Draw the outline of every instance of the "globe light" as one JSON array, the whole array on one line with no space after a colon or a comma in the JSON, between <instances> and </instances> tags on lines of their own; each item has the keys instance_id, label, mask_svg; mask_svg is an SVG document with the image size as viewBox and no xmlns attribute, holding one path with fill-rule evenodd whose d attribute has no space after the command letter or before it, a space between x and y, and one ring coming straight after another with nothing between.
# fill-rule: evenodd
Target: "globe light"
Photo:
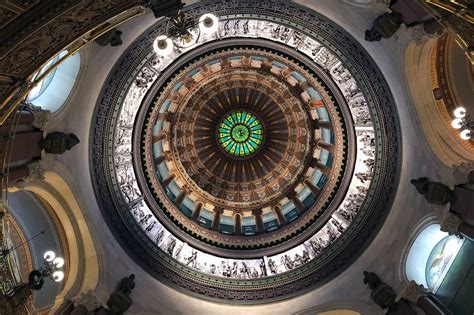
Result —
<instances>
[{"instance_id":1,"label":"globe light","mask_svg":"<svg viewBox=\"0 0 474 315\"><path fill-rule=\"evenodd\" d=\"M53 260L53 264L58 268L59 268L63 267L65 262L63 258L62 257L58 257Z\"/></svg>"},{"instance_id":2,"label":"globe light","mask_svg":"<svg viewBox=\"0 0 474 315\"><path fill-rule=\"evenodd\" d=\"M172 40L164 35L160 35L162 36L157 37L153 44L154 49L157 54L161 56L166 56L170 55L173 51L173 44Z\"/></svg>"},{"instance_id":3,"label":"globe light","mask_svg":"<svg viewBox=\"0 0 474 315\"><path fill-rule=\"evenodd\" d=\"M54 281L59 282L63 280L64 278L64 273L61 271L56 271L52 274L52 279L53 277Z\"/></svg>"},{"instance_id":4,"label":"globe light","mask_svg":"<svg viewBox=\"0 0 474 315\"><path fill-rule=\"evenodd\" d=\"M208 34L214 33L217 31L218 27L218 19L215 15L207 13L207 14L202 15L199 19L199 26L202 32Z\"/></svg>"},{"instance_id":5,"label":"globe light","mask_svg":"<svg viewBox=\"0 0 474 315\"><path fill-rule=\"evenodd\" d=\"M454 110L454 116L457 118L461 119L465 117L466 115L466 109L463 107L459 107Z\"/></svg>"},{"instance_id":6,"label":"globe light","mask_svg":"<svg viewBox=\"0 0 474 315\"><path fill-rule=\"evenodd\" d=\"M46 251L44 254L44 259L49 262L53 261L55 259L56 255L53 251Z\"/></svg>"},{"instance_id":7,"label":"globe light","mask_svg":"<svg viewBox=\"0 0 474 315\"><path fill-rule=\"evenodd\" d=\"M461 131L460 135L461 139L465 140L469 140L471 137L471 131L467 129L466 129L462 131Z\"/></svg>"},{"instance_id":8,"label":"globe light","mask_svg":"<svg viewBox=\"0 0 474 315\"><path fill-rule=\"evenodd\" d=\"M456 129L460 129L463 125L463 123L462 119L458 118L457 118L452 121L452 127Z\"/></svg>"}]
</instances>

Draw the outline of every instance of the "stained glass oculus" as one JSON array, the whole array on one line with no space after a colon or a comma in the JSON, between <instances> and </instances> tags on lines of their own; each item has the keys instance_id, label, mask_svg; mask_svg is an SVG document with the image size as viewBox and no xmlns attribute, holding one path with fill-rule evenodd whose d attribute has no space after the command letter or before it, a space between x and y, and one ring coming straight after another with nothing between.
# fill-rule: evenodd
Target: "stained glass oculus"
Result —
<instances>
[{"instance_id":1,"label":"stained glass oculus","mask_svg":"<svg viewBox=\"0 0 474 315\"><path fill-rule=\"evenodd\" d=\"M263 128L261 123L255 115L245 111L237 111L230 114L220 123L218 131L218 139L219 143L224 150L231 155L239 157L244 157L252 154L261 146L263 139Z\"/></svg>"}]
</instances>

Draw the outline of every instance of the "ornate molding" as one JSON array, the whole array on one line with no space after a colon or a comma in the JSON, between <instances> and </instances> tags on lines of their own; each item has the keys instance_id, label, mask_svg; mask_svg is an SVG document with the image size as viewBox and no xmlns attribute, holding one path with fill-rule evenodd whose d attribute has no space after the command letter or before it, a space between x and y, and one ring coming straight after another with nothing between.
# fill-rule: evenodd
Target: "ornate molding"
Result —
<instances>
[{"instance_id":1,"label":"ornate molding","mask_svg":"<svg viewBox=\"0 0 474 315\"><path fill-rule=\"evenodd\" d=\"M105 304L101 302L92 290L90 290L84 293L81 293L77 296L71 299L71 300L76 308L78 305L82 305L87 308L88 312L92 312L98 308L105 305Z\"/></svg>"},{"instance_id":2,"label":"ornate molding","mask_svg":"<svg viewBox=\"0 0 474 315\"><path fill-rule=\"evenodd\" d=\"M402 292L402 297L412 303L417 304L418 299L424 296L426 296L426 290L423 286L418 284L414 281L410 281L407 285L403 293Z\"/></svg>"},{"instance_id":3,"label":"ornate molding","mask_svg":"<svg viewBox=\"0 0 474 315\"><path fill-rule=\"evenodd\" d=\"M223 15L235 14L250 18L259 15L259 20L266 16L292 25L331 45L332 50L351 70L360 86L360 91L351 85L343 92L352 95L362 93L370 99L366 102L376 120L374 138L366 134L367 120L360 116L355 126L364 127L356 132L366 142L374 144L373 153L378 152L376 159L366 163L374 173L370 190L364 195L369 196L357 210L358 215L346 217L354 221L347 230L331 247L331 251L323 251L321 255L311 261L281 275L276 273L269 281L264 278L240 280L209 275L180 263L168 253L170 249L174 256L177 249L167 243L169 239L160 237L158 243L170 245L160 248L146 235L130 213L119 186L113 179L109 164L114 162L112 157L107 155L113 129L112 117L116 106L123 102L121 94L128 78L137 76L139 64L152 54L151 43L160 30L158 25L139 40L123 57L115 74L104 87L101 99L96 108L93 137L92 159L96 194L105 218L109 219L110 226L139 264L159 279L192 295L220 302L232 303L260 303L264 298L266 302L284 299L305 292L330 279L346 268L367 245L381 225L391 205L398 181L400 164L400 135L396 108L389 89L382 75L368 55L354 39L327 19L294 3L279 1L236 0L199 3L190 9L197 14L213 11ZM373 175L369 174L357 174L363 182ZM329 52L318 56L327 59Z\"/></svg>"},{"instance_id":4,"label":"ornate molding","mask_svg":"<svg viewBox=\"0 0 474 315\"><path fill-rule=\"evenodd\" d=\"M468 177L469 173L473 171L474 171L474 161L469 161L471 162L463 162L459 164L455 165L453 165L453 186L465 184L469 182Z\"/></svg>"},{"instance_id":5,"label":"ornate molding","mask_svg":"<svg viewBox=\"0 0 474 315\"><path fill-rule=\"evenodd\" d=\"M458 216L453 213L448 211L449 212L446 212L442 220L440 229L441 231L449 233L451 235L458 235L459 233L458 229L460 224L463 222Z\"/></svg>"},{"instance_id":6,"label":"ornate molding","mask_svg":"<svg viewBox=\"0 0 474 315\"><path fill-rule=\"evenodd\" d=\"M50 1L30 1L19 6L6 6L0 13L0 37L2 41L0 48L0 125L4 122L33 85L28 81L38 69L59 52L67 47L74 51L80 48L96 36L133 16L145 13L143 6L151 5L149 1L141 0L107 0L99 1L93 0L81 1L69 0L63 1L54 0ZM158 1L153 1L164 13L176 7L175 1ZM95 33L90 32L107 22L107 25ZM132 13L134 7L138 8Z\"/></svg>"},{"instance_id":7,"label":"ornate molding","mask_svg":"<svg viewBox=\"0 0 474 315\"><path fill-rule=\"evenodd\" d=\"M435 34L430 34L425 31L423 27L423 24L419 24L414 26L408 27L404 24L402 24L396 34L394 35L400 43L404 48L413 42L417 45L421 45L427 41L436 38L441 35Z\"/></svg>"},{"instance_id":8,"label":"ornate molding","mask_svg":"<svg viewBox=\"0 0 474 315\"><path fill-rule=\"evenodd\" d=\"M26 103L26 110L30 111L33 115L34 116L34 120L31 126L37 128L41 130L44 130L51 116L51 112L48 110L43 110L40 106L36 106L30 103Z\"/></svg>"},{"instance_id":9,"label":"ornate molding","mask_svg":"<svg viewBox=\"0 0 474 315\"><path fill-rule=\"evenodd\" d=\"M37 161L39 162L32 162L27 164L27 166L29 170L29 174L23 181L25 182L40 181L45 179L45 174L44 176L45 171L44 167L41 161Z\"/></svg>"}]
</instances>

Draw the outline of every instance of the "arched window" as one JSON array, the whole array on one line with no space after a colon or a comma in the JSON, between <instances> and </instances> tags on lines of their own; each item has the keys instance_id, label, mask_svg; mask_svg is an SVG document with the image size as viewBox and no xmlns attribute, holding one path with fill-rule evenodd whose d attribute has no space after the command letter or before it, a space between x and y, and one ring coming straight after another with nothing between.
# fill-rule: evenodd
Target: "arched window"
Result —
<instances>
[{"instance_id":1,"label":"arched window","mask_svg":"<svg viewBox=\"0 0 474 315\"><path fill-rule=\"evenodd\" d=\"M454 236L450 236L446 233L441 231L439 224L432 224L422 230L410 248L406 263L406 273L408 280L413 280L429 289L435 294L444 278L462 245L464 241Z\"/></svg>"},{"instance_id":2,"label":"arched window","mask_svg":"<svg viewBox=\"0 0 474 315\"><path fill-rule=\"evenodd\" d=\"M69 57L56 68L53 70L32 89L28 95L27 101L46 110L50 110L52 112L56 111L64 104L70 93L75 83L80 67L80 53L75 53ZM54 63L67 54L66 49L53 58L46 64L33 76L33 80L46 72Z\"/></svg>"}]
</instances>

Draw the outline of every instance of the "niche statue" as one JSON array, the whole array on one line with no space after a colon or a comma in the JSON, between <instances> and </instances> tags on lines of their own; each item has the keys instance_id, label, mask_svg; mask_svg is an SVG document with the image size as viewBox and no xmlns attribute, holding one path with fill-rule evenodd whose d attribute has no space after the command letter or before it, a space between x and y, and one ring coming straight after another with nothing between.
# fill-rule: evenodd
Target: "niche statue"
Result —
<instances>
[{"instance_id":1,"label":"niche statue","mask_svg":"<svg viewBox=\"0 0 474 315\"><path fill-rule=\"evenodd\" d=\"M122 315L125 311L129 309L132 304L132 299L128 296L135 287L135 281L134 283L135 275L131 273L129 276L122 279L120 283L119 287L110 297L107 303L109 310L108 314L117 315Z\"/></svg>"},{"instance_id":2,"label":"niche statue","mask_svg":"<svg viewBox=\"0 0 474 315\"><path fill-rule=\"evenodd\" d=\"M371 290L371 299L383 309L391 309L395 307L395 301L396 295L392 288L388 285L382 282L379 278L375 273L371 272L364 271L364 284L367 284Z\"/></svg>"},{"instance_id":3,"label":"niche statue","mask_svg":"<svg viewBox=\"0 0 474 315\"><path fill-rule=\"evenodd\" d=\"M62 132L55 131L48 134L45 139L41 140L39 143L40 148L46 151L46 153L57 154L62 154L66 151L71 149L74 146L80 142L79 138L73 133L66 134Z\"/></svg>"},{"instance_id":4,"label":"niche statue","mask_svg":"<svg viewBox=\"0 0 474 315\"><path fill-rule=\"evenodd\" d=\"M449 202L452 203L455 201L454 192L447 186L439 182L434 182L430 181L427 177L421 177L417 179L413 179L410 181L415 187L420 194L424 195L427 201L432 204L441 205L445 205Z\"/></svg>"},{"instance_id":5,"label":"niche statue","mask_svg":"<svg viewBox=\"0 0 474 315\"><path fill-rule=\"evenodd\" d=\"M375 41L379 41L383 38L390 38L399 28L402 22L402 15L396 12L391 13L385 13L377 17L373 23L372 28L365 31L365 40L371 42Z\"/></svg>"}]
</instances>

